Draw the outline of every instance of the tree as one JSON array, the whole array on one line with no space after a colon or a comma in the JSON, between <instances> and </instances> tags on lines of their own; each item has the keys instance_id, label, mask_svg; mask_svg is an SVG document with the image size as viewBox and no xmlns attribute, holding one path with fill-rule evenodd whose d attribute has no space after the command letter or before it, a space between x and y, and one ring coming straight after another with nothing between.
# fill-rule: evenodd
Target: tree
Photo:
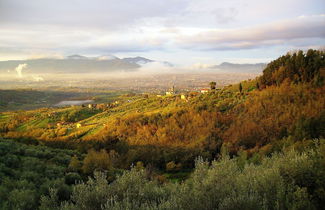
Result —
<instances>
[{"instance_id":1,"label":"tree","mask_svg":"<svg viewBox=\"0 0 325 210\"><path fill-rule=\"evenodd\" d=\"M176 165L174 161L170 161L172 162L168 162L166 165L166 170L169 171L173 171L176 167Z\"/></svg>"},{"instance_id":2,"label":"tree","mask_svg":"<svg viewBox=\"0 0 325 210\"><path fill-rule=\"evenodd\" d=\"M76 155L72 157L69 164L68 168L72 171L79 171L81 168L81 163Z\"/></svg>"},{"instance_id":3,"label":"tree","mask_svg":"<svg viewBox=\"0 0 325 210\"><path fill-rule=\"evenodd\" d=\"M110 170L112 167L112 163L109 155L105 149L103 149L98 152L92 149L87 154L83 162L83 164L82 169L84 173L89 174L93 173L94 170Z\"/></svg>"},{"instance_id":4,"label":"tree","mask_svg":"<svg viewBox=\"0 0 325 210\"><path fill-rule=\"evenodd\" d=\"M215 90L216 88L216 82L213 81L209 83L211 90Z\"/></svg>"},{"instance_id":5,"label":"tree","mask_svg":"<svg viewBox=\"0 0 325 210\"><path fill-rule=\"evenodd\" d=\"M9 198L9 204L12 208L10 209L23 209L30 210L35 209L35 208L37 205L36 196L36 192L32 190L28 189L13 189L15 190L11 191L8 198Z\"/></svg>"},{"instance_id":6,"label":"tree","mask_svg":"<svg viewBox=\"0 0 325 210\"><path fill-rule=\"evenodd\" d=\"M259 82L257 82L256 85L256 89L259 90L260 88Z\"/></svg>"}]
</instances>

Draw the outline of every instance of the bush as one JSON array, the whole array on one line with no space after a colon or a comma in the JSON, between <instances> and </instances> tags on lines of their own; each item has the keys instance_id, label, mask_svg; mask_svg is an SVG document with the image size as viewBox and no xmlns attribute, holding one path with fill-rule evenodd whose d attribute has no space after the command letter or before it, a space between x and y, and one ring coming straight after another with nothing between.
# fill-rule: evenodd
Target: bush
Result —
<instances>
[{"instance_id":1,"label":"bush","mask_svg":"<svg viewBox=\"0 0 325 210\"><path fill-rule=\"evenodd\" d=\"M238 164L237 158L230 159L227 155L218 161L206 162L199 158L196 162L196 168L190 178L181 183L168 183L162 184L154 180L147 179L145 171L134 168L120 176L112 183L108 183L105 174L96 172L94 179L90 179L87 183L82 183L74 186L71 201L62 203L55 201L55 196L42 198L42 206L53 204L59 209L182 209L186 210L197 209L293 209L320 209L324 204L323 194L324 190L325 175L324 155L325 145L317 145L316 149L300 153L292 150L284 154L280 153L263 159L260 164L251 164L248 159L245 164Z\"/></svg>"},{"instance_id":2,"label":"bush","mask_svg":"<svg viewBox=\"0 0 325 210\"><path fill-rule=\"evenodd\" d=\"M82 180L81 176L77 173L69 173L65 175L65 183L69 185L72 185L77 183L81 181Z\"/></svg>"}]
</instances>

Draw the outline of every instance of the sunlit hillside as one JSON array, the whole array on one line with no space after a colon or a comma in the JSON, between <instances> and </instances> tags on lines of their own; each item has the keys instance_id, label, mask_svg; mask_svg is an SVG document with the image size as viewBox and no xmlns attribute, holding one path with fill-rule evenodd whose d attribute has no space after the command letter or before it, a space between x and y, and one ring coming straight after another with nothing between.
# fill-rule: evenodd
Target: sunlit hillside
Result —
<instances>
[{"instance_id":1,"label":"sunlit hillside","mask_svg":"<svg viewBox=\"0 0 325 210\"><path fill-rule=\"evenodd\" d=\"M269 1L247 0L60 0L0 0L0 210L313 210L324 209L325 203L325 0L275 0Z\"/></svg>"},{"instance_id":2,"label":"sunlit hillside","mask_svg":"<svg viewBox=\"0 0 325 210\"><path fill-rule=\"evenodd\" d=\"M149 93L143 94L97 95L91 96L96 100L84 105L70 105L25 111L0 112L0 128L2 163L0 169L1 183L0 198L4 200L0 207L6 209L14 209L20 205L25 209L32 209L38 206L42 209L75 209L90 208L91 204L108 208L124 209L128 206L133 209L139 208L170 209L177 206L181 209L200 209L204 200L206 209L215 208L231 209L243 205L247 208L264 208L268 209L277 204L279 209L310 208L319 208L324 202L323 196L324 168L321 163L324 159L325 113L324 80L324 70L325 64L323 51L310 50L305 53L301 51L281 57L268 64L260 77L217 89L215 82L209 82L210 90L177 92L170 90L164 95ZM182 195L191 193L200 200L197 202L189 201ZM134 191L122 191L128 185L135 185ZM233 182L233 188L226 190L221 188ZM266 177L249 183L248 182L262 175ZM90 199L87 204L81 204L88 195ZM148 191L142 192L140 186L145 186ZM101 191L94 191L95 186L100 186ZM232 189L242 193L240 198ZM12 196L18 196L20 201L13 200ZM95 181L87 180L95 174ZM95 196L105 196L100 200L96 200ZM218 168L228 172L223 175ZM213 193L207 189L216 187ZM41 176L43 181L34 182ZM222 182L215 177L224 177ZM205 191L209 191L208 196L203 196ZM78 181L86 182L74 185ZM227 200L231 194L232 201ZM303 167L298 170L298 164ZM250 189L251 194L244 189ZM31 198L33 202L26 201ZM215 201L215 195L219 200Z\"/></svg>"}]
</instances>

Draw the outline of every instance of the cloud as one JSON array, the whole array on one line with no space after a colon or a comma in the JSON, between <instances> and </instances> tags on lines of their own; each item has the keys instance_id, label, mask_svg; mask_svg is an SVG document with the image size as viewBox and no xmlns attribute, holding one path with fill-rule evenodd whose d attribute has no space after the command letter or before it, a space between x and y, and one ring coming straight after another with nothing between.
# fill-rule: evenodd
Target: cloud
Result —
<instances>
[{"instance_id":1,"label":"cloud","mask_svg":"<svg viewBox=\"0 0 325 210\"><path fill-rule=\"evenodd\" d=\"M237 16L238 12L239 11L235 8L227 8L221 9L223 8L219 8L214 11L215 15L216 21L221 24L225 24L231 22L231 21L235 21L235 17Z\"/></svg>"},{"instance_id":2,"label":"cloud","mask_svg":"<svg viewBox=\"0 0 325 210\"><path fill-rule=\"evenodd\" d=\"M19 78L22 78L23 77L22 72L22 70L26 68L27 66L27 64L25 63L23 64L19 64L15 69L15 70L17 73Z\"/></svg>"},{"instance_id":3,"label":"cloud","mask_svg":"<svg viewBox=\"0 0 325 210\"><path fill-rule=\"evenodd\" d=\"M138 30L131 29L124 33L117 32L111 33L104 30L97 30L87 31L56 27L56 26L47 27L45 31L42 27L37 27L32 31L22 30L26 28L8 28L5 30L0 30L0 54L3 48L3 52L10 53L10 52L23 54L32 51L34 55L76 54L106 54L122 52L134 52L167 51L175 49L200 50L234 50L251 49L272 46L280 46L286 44L292 44L293 46L310 45L315 46L324 41L325 33L325 15L317 15L315 16L307 16L273 22L266 24L247 27L225 29L215 28L173 27L139 27Z\"/></svg>"},{"instance_id":4,"label":"cloud","mask_svg":"<svg viewBox=\"0 0 325 210\"><path fill-rule=\"evenodd\" d=\"M32 78L35 82L39 82L44 81L44 78L38 75L33 75Z\"/></svg>"},{"instance_id":5,"label":"cloud","mask_svg":"<svg viewBox=\"0 0 325 210\"><path fill-rule=\"evenodd\" d=\"M310 39L315 38L324 39L325 35L325 15L319 15L317 16L310 16L300 17L293 19L275 22L267 24L251 27L234 29L218 30L218 29L201 32L191 36L183 35L178 36L176 42L181 46L187 48L191 48L211 50L228 50L245 49L256 48L264 46L284 45L288 41L293 41L299 39Z\"/></svg>"},{"instance_id":6,"label":"cloud","mask_svg":"<svg viewBox=\"0 0 325 210\"><path fill-rule=\"evenodd\" d=\"M27 1L23 0L2 0L0 4L1 9L0 18L0 23L11 24L47 25L67 26L71 28L98 28L103 27L110 31L120 29L134 24L146 18L152 18L164 16L167 16L185 8L188 3L187 0L160 1L152 0L126 0L122 1L118 0L94 0L90 1L86 0L58 0L54 1L48 0L31 0Z\"/></svg>"},{"instance_id":7,"label":"cloud","mask_svg":"<svg viewBox=\"0 0 325 210\"><path fill-rule=\"evenodd\" d=\"M183 56L202 53L208 50L214 60L218 51L233 51L237 53L242 50L246 50L266 48L273 50L273 55L283 53L288 50L310 46L324 46L324 16L312 14L324 14L324 5L323 0L273 0L269 2L257 0L167 0L163 1L151 0L59 0L55 1L45 0L0 0L0 60L34 57L46 57L56 55L82 54L94 56L120 53L138 55L149 53L155 53L166 60L175 60L175 54ZM256 52L255 56L259 56L262 51ZM191 61L186 58L190 62L202 62L199 60ZM277 48L282 47L281 52Z\"/></svg>"}]
</instances>

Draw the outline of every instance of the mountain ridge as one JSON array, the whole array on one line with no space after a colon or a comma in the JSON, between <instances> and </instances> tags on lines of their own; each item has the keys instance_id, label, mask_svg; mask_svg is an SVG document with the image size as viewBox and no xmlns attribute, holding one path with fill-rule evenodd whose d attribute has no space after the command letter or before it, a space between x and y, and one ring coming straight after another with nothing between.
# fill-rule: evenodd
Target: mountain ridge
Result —
<instances>
[{"instance_id":1,"label":"mountain ridge","mask_svg":"<svg viewBox=\"0 0 325 210\"><path fill-rule=\"evenodd\" d=\"M8 73L12 72L16 73L15 69L21 64L27 64L24 72L41 74L39 73L96 73L94 72L103 73L125 71L136 71L146 64L156 62L160 64L166 66L171 67L174 65L165 61L157 61L146 58L141 56L120 58L116 56L112 55L105 55L94 57L89 57L77 54L73 54L62 58L42 58L34 59L16 60L0 61L0 73Z\"/></svg>"}]
</instances>

